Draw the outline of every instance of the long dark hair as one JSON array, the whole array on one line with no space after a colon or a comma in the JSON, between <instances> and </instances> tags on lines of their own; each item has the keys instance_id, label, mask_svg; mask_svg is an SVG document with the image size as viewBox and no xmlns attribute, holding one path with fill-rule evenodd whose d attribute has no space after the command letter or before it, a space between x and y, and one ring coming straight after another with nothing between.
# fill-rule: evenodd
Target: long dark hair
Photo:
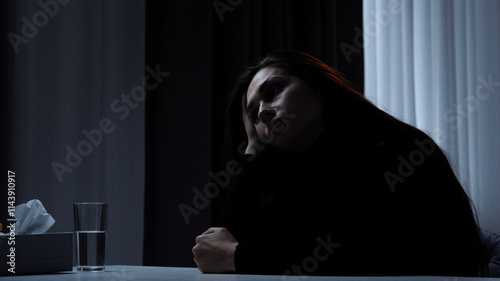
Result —
<instances>
[{"instance_id":1,"label":"long dark hair","mask_svg":"<svg viewBox=\"0 0 500 281\"><path fill-rule=\"evenodd\" d=\"M410 129L410 126L399 121L393 117L380 110L355 89L342 73L332 68L320 60L304 52L290 51L280 51L269 54L248 69L239 77L232 90L227 97L226 102L225 145L226 159L235 159L237 154L241 154L241 147L245 145L246 135L242 121L241 101L246 92L251 81L257 72L266 67L275 67L284 70L289 74L300 78L313 92L317 93L324 106L327 120L337 117L348 121L343 124L352 128L352 124L366 124L367 120L371 122L386 120L378 124L390 122L392 128L403 128Z\"/></svg>"},{"instance_id":2,"label":"long dark hair","mask_svg":"<svg viewBox=\"0 0 500 281\"><path fill-rule=\"evenodd\" d=\"M355 90L349 81L338 71L330 67L320 60L306 53L293 51L280 51L269 54L247 69L239 78L226 99L225 150L226 160L237 160L242 154L246 146L247 138L242 119L242 110L241 101L246 92L253 77L262 69L268 67L275 67L281 69L305 82L319 97L325 108L324 112L328 115L326 118L341 120L336 129L343 130L354 139L357 132L373 127L382 128L386 131L390 130L421 131L416 128L397 119L376 107L361 94ZM464 190L460 187L460 195L469 205L468 211L475 220L474 242L477 246L476 258L478 262L479 270L484 274L485 266L487 259L478 224L477 216L472 202Z\"/></svg>"}]
</instances>

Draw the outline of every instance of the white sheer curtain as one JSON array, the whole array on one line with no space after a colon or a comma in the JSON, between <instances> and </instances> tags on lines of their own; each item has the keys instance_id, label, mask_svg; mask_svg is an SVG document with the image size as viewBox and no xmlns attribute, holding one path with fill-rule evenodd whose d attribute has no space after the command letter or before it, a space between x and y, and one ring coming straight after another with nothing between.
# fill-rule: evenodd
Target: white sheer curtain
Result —
<instances>
[{"instance_id":1,"label":"white sheer curtain","mask_svg":"<svg viewBox=\"0 0 500 281\"><path fill-rule=\"evenodd\" d=\"M494 0L431 0L365 0L363 4L363 42L365 62L365 95L379 107L400 119L425 131L443 148L463 186L471 197L479 214L481 227L500 233L500 119L500 1Z\"/></svg>"}]
</instances>

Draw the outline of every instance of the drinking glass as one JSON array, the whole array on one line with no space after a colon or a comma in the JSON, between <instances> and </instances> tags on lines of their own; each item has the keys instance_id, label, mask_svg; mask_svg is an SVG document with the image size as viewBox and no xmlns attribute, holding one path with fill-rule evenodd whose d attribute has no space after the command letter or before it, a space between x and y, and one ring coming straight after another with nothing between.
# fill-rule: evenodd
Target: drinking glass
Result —
<instances>
[{"instance_id":1,"label":"drinking glass","mask_svg":"<svg viewBox=\"0 0 500 281\"><path fill-rule=\"evenodd\" d=\"M105 250L106 238L107 216L107 204L103 202L83 202L81 203L74 203L74 218L76 239L77 255L77 262L76 267L77 271L105 271Z\"/></svg>"}]
</instances>

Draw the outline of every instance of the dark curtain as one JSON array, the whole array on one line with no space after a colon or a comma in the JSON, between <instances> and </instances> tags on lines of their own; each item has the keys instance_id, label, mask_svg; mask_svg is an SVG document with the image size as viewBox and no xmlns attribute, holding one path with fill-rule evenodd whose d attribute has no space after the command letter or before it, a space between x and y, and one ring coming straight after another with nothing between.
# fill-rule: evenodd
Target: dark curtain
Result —
<instances>
[{"instance_id":1,"label":"dark curtain","mask_svg":"<svg viewBox=\"0 0 500 281\"><path fill-rule=\"evenodd\" d=\"M225 169L223 154L224 99L238 75L250 64L269 52L284 49L304 51L323 60L346 75L361 92L363 88L363 52L351 52L341 46L352 46L356 36L355 28L362 29L362 1L328 1L324 0L306 1L264 0L259 1L224 0L192 2L150 1L146 3L146 65L160 65L162 71L169 72L166 83L149 93L146 102L146 170L144 265L195 266L191 251L196 236L211 226L211 219L217 211L220 204L219 193L209 188L215 174Z\"/></svg>"}]
</instances>

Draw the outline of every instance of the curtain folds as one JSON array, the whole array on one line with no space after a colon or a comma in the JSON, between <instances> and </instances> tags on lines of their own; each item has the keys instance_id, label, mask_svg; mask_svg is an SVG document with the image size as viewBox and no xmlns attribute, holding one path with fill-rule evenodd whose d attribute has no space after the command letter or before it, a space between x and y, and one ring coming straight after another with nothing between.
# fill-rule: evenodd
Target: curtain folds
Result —
<instances>
[{"instance_id":1,"label":"curtain folds","mask_svg":"<svg viewBox=\"0 0 500 281\"><path fill-rule=\"evenodd\" d=\"M442 0L433 1L389 0L364 0L363 5L365 72L365 95L379 107L400 119L425 131L443 148L463 186L471 197L479 214L481 226L500 233L500 208L497 203L500 199L500 174L498 170L500 163L500 127L498 123L500 116L500 41L500 2L492 0L479 1L469 0L446 1Z\"/></svg>"},{"instance_id":2,"label":"curtain folds","mask_svg":"<svg viewBox=\"0 0 500 281\"><path fill-rule=\"evenodd\" d=\"M16 205L38 198L56 221L50 232L73 231L73 203L81 201L105 201L109 204L106 262L110 264L141 264L142 256L144 192L144 104L139 104L123 119L122 95L130 95L131 89L142 84L145 69L144 58L144 4L137 1L131 1L125 6L122 1L61 1L22 1L7 1L4 40L4 56L8 58L3 66L7 69L9 79L6 83L6 109L8 133L2 135L8 143L8 163L5 168L16 173ZM7 202L2 199L2 213Z\"/></svg>"}]
</instances>

